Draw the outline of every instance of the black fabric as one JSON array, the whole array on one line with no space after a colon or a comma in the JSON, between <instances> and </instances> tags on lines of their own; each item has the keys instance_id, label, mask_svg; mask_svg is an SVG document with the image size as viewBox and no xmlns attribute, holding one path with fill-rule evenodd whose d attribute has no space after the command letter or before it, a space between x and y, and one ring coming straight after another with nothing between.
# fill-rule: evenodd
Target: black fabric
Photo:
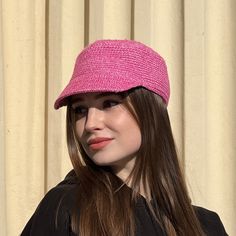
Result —
<instances>
[{"instance_id":1,"label":"black fabric","mask_svg":"<svg viewBox=\"0 0 236 236\"><path fill-rule=\"evenodd\" d=\"M77 180L74 171L71 171L62 182L48 192L42 200L34 213L26 225L21 234L21 236L75 236L71 229L70 225L71 219L70 220L71 211L75 203L76 190ZM135 207L136 225L136 236L165 236L165 234L158 223L154 221L144 198L140 198ZM216 213L200 207L194 206L196 213L204 231L205 231L207 236L226 236L227 234L219 217Z\"/></svg>"}]
</instances>

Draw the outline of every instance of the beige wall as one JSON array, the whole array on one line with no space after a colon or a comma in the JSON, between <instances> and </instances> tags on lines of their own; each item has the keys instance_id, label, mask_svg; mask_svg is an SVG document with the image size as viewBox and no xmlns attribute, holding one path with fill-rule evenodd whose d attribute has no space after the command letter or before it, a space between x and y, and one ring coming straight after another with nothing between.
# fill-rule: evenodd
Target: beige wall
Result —
<instances>
[{"instance_id":1,"label":"beige wall","mask_svg":"<svg viewBox=\"0 0 236 236\"><path fill-rule=\"evenodd\" d=\"M65 109L53 111L53 102L70 77L76 55L88 43L100 38L134 39L147 44L159 51L167 61L171 83L171 95L169 110L180 157L183 161L190 191L194 203L218 212L229 235L236 235L235 219L236 215L236 108L236 47L236 1L231 0L108 0L33 0L0 0L1 15L0 20L0 168L0 236L17 236L47 190L61 180L71 167L66 148L65 135Z\"/></svg>"}]
</instances>

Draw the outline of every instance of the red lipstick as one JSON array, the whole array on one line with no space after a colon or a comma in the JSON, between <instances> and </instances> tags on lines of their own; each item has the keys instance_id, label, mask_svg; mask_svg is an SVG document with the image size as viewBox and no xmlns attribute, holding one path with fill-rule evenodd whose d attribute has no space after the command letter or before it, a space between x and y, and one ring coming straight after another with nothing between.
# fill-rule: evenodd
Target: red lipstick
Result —
<instances>
[{"instance_id":1,"label":"red lipstick","mask_svg":"<svg viewBox=\"0 0 236 236\"><path fill-rule=\"evenodd\" d=\"M112 141L112 138L101 137L97 137L97 138L92 139L88 141L88 144L90 148L94 150L98 150L103 148L107 145Z\"/></svg>"}]
</instances>

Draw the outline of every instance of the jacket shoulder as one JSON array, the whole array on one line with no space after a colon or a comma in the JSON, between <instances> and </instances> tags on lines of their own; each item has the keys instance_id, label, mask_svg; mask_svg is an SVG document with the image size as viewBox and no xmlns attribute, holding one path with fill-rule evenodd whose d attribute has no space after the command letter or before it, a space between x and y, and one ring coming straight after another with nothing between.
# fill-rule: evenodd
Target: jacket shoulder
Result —
<instances>
[{"instance_id":1,"label":"jacket shoulder","mask_svg":"<svg viewBox=\"0 0 236 236\"><path fill-rule=\"evenodd\" d=\"M76 194L75 193L77 188L76 179L71 179L72 178L67 176L63 181L53 188L47 192L43 199L42 199L34 213L26 225L22 232L21 236L36 235L34 236L43 235L59 235L57 236L64 235L71 235L70 222L71 211L75 202L75 198Z\"/></svg>"},{"instance_id":2,"label":"jacket shoulder","mask_svg":"<svg viewBox=\"0 0 236 236\"><path fill-rule=\"evenodd\" d=\"M222 222L220 218L216 212L208 210L208 209L197 206L194 206L194 209L202 227L205 232L207 236L226 236L228 235L226 232Z\"/></svg>"}]
</instances>

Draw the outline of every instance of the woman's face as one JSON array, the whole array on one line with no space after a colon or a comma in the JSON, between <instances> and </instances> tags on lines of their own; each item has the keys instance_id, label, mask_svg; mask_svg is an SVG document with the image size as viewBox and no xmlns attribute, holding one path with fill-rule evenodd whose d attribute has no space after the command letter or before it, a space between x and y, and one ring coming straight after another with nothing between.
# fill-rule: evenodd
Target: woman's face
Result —
<instances>
[{"instance_id":1,"label":"woman's face","mask_svg":"<svg viewBox=\"0 0 236 236\"><path fill-rule=\"evenodd\" d=\"M87 93L74 96L72 100L72 109L74 110L76 117L76 133L79 141L87 154L95 164L100 165L110 166L117 172L126 169L126 171L130 172L133 166L135 160L136 154L140 147L141 143L141 133L138 124L123 103L124 100L121 95L113 93Z\"/></svg>"}]
</instances>

